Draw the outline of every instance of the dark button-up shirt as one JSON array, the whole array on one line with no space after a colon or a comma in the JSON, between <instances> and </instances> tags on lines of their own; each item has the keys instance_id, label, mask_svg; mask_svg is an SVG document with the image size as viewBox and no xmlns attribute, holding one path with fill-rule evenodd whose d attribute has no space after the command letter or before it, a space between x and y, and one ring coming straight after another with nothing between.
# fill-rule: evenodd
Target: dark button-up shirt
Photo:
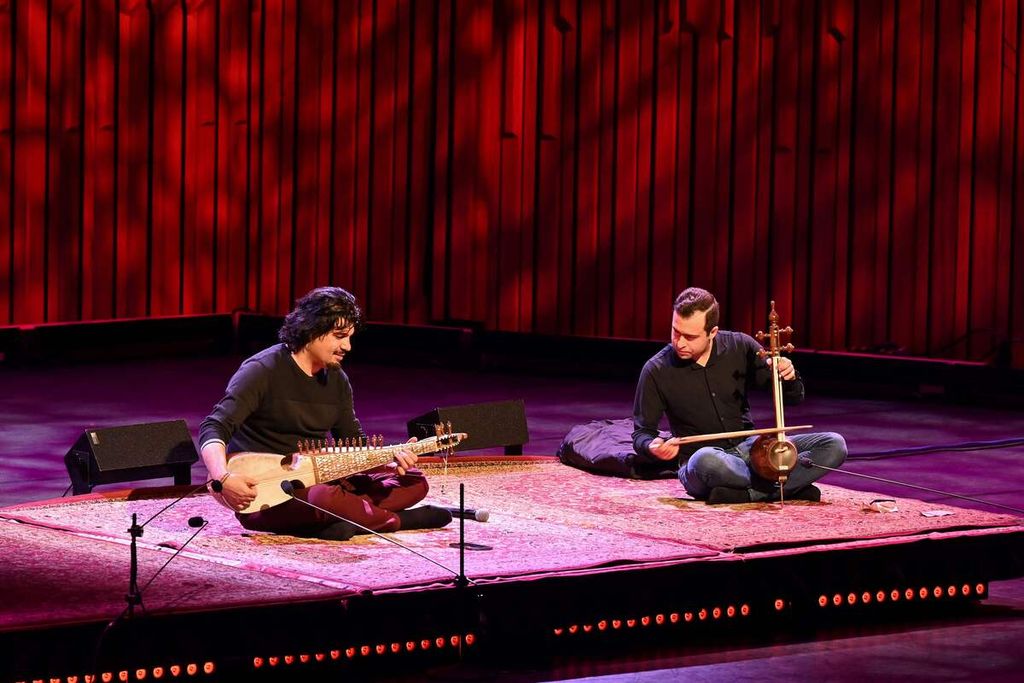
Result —
<instances>
[{"instance_id":1,"label":"dark button-up shirt","mask_svg":"<svg viewBox=\"0 0 1024 683\"><path fill-rule=\"evenodd\" d=\"M666 346L646 363L641 373L635 395L633 440L636 453L649 461L657 460L648 450L649 443L657 436L659 423L663 415L667 415L670 431L675 437L754 429L747 397L748 388L752 386L763 387L770 384L771 372L766 362L756 355L761 346L749 335L721 330L712 341L712 350L706 365L702 366L693 360L680 359L671 345ZM804 396L803 382L798 378L782 382L784 402L788 404L801 402ZM678 461L683 462L701 446L733 447L741 442L742 438L729 439L681 446Z\"/></svg>"}]
</instances>

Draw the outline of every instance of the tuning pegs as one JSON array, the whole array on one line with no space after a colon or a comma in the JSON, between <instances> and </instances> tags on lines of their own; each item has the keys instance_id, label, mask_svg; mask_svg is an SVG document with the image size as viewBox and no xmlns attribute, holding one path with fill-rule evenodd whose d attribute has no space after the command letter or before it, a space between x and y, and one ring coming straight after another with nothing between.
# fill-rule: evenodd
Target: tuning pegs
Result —
<instances>
[{"instance_id":1,"label":"tuning pegs","mask_svg":"<svg viewBox=\"0 0 1024 683\"><path fill-rule=\"evenodd\" d=\"M783 351L787 353L789 353L793 352L795 348L793 344L791 343L787 343L787 344L781 347L781 351Z\"/></svg>"}]
</instances>

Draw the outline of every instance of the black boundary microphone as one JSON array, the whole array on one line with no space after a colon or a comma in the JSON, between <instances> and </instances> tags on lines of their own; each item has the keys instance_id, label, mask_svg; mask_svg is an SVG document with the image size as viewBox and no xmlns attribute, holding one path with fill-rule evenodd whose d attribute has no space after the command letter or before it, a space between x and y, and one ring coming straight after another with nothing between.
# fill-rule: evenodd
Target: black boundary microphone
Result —
<instances>
[{"instance_id":1,"label":"black boundary microphone","mask_svg":"<svg viewBox=\"0 0 1024 683\"><path fill-rule=\"evenodd\" d=\"M222 482L216 479L212 479L194 487L179 497L173 500L155 513L141 525L139 525L140 529L143 528L157 517L170 508L176 505L188 497L209 486L215 493L219 493L223 490L223 486Z\"/></svg>"},{"instance_id":2,"label":"black boundary microphone","mask_svg":"<svg viewBox=\"0 0 1024 683\"><path fill-rule=\"evenodd\" d=\"M459 507L447 506L438 506L452 514L453 517L463 519L471 520L483 523L489 521L489 511L485 509L467 509L463 510Z\"/></svg>"},{"instance_id":3,"label":"black boundary microphone","mask_svg":"<svg viewBox=\"0 0 1024 683\"><path fill-rule=\"evenodd\" d=\"M940 490L890 479L849 471L818 464L812 461L809 457L802 455L797 458L801 465L808 468L816 468L885 483L924 491L947 497L951 497L981 504L1005 509L1019 513L1024 513L1024 509L1014 507L984 500L978 498Z\"/></svg>"},{"instance_id":4,"label":"black boundary microphone","mask_svg":"<svg viewBox=\"0 0 1024 683\"><path fill-rule=\"evenodd\" d=\"M373 530L345 517L296 496L294 484L287 479L280 482L280 487L290 498L322 512L341 521L348 523L414 554L451 574L458 579L464 578L459 573L440 563L426 555L391 538L386 535ZM467 578L465 580L476 585L473 581Z\"/></svg>"}]
</instances>

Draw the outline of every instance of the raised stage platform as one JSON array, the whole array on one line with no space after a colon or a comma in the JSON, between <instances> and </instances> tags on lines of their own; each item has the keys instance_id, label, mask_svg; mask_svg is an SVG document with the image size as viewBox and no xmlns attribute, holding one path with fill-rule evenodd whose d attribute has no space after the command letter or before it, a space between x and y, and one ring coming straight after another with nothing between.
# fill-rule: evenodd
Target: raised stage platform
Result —
<instances>
[{"instance_id":1,"label":"raised stage platform","mask_svg":"<svg viewBox=\"0 0 1024 683\"><path fill-rule=\"evenodd\" d=\"M988 581L1024 576L1024 525L1021 518L912 499L898 499L894 511L880 512L870 502L888 496L822 484L823 502L710 506L688 499L676 480L638 481L601 477L570 468L549 457L463 456L425 464L433 487L427 502L455 504L463 482L467 507L490 510L489 522L465 521L466 542L490 549L465 552L466 588L457 587L459 520L443 530L403 532L391 536L451 569L451 573L374 536L336 542L245 532L230 513L204 494L190 496L150 521L139 543L139 580L144 602L132 618L109 623L124 611L129 567L128 527L134 513L143 523L182 491L141 489L42 501L0 508L0 584L6 588L0 610L0 648L5 653L0 680L85 680L88 674L138 680L178 675L210 679L332 676L343 670L407 668L455 657L605 647L636 639L674 641L757 623L780 631L816 620L854 618L887 610L977 601L986 598ZM189 518L200 516L208 523L150 586L146 584L190 535Z\"/></svg>"}]
</instances>

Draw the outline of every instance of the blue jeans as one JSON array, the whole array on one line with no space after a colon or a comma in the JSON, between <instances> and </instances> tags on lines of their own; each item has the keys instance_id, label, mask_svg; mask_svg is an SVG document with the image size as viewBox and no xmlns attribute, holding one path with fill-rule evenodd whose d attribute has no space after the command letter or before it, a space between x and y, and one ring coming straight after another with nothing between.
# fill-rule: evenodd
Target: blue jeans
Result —
<instances>
[{"instance_id":1,"label":"blue jeans","mask_svg":"<svg viewBox=\"0 0 1024 683\"><path fill-rule=\"evenodd\" d=\"M750 450L757 437L750 437L733 448L705 447L698 449L679 470L679 478L688 494L699 499L705 499L712 488L723 487L748 490L753 502L779 499L777 484L761 478L750 470ZM846 460L847 450L844 438L836 433L825 432L787 436L788 440L794 443L799 456L805 456L815 463L834 468L838 467ZM787 498L803 489L824 475L827 471L816 468L803 466L798 463L793 470L783 488Z\"/></svg>"}]
</instances>

